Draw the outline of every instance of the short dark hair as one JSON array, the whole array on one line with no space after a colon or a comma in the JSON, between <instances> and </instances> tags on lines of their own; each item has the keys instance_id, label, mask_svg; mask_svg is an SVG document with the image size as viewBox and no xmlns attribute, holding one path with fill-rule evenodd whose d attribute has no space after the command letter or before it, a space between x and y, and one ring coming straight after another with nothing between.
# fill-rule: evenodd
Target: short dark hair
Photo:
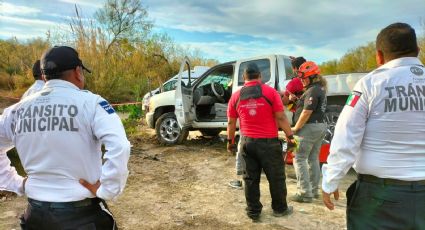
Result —
<instances>
[{"instance_id":1,"label":"short dark hair","mask_svg":"<svg viewBox=\"0 0 425 230\"><path fill-rule=\"evenodd\" d=\"M36 61L33 65L32 69L32 73L35 80L41 80L42 75L40 65L40 60L36 60Z\"/></svg>"},{"instance_id":2,"label":"short dark hair","mask_svg":"<svg viewBox=\"0 0 425 230\"><path fill-rule=\"evenodd\" d=\"M297 71L301 65L306 62L306 59L304 57L300 56L301 57L297 57L291 60L292 67L296 69Z\"/></svg>"},{"instance_id":3,"label":"short dark hair","mask_svg":"<svg viewBox=\"0 0 425 230\"><path fill-rule=\"evenodd\" d=\"M415 30L408 24L404 23L394 23L381 30L376 39L376 49L382 52L386 60L390 60L395 59L401 57L412 56L417 57L419 52L417 42Z\"/></svg>"},{"instance_id":4,"label":"short dark hair","mask_svg":"<svg viewBox=\"0 0 425 230\"><path fill-rule=\"evenodd\" d=\"M257 79L260 77L261 73L257 64L253 62L250 63L249 62L246 68L245 67L244 73L246 76L248 80L252 80Z\"/></svg>"},{"instance_id":5,"label":"short dark hair","mask_svg":"<svg viewBox=\"0 0 425 230\"><path fill-rule=\"evenodd\" d=\"M49 74L45 75L45 79L48 81L49 80L58 79L62 79L64 76L64 72L66 71L58 73L53 74Z\"/></svg>"}]
</instances>

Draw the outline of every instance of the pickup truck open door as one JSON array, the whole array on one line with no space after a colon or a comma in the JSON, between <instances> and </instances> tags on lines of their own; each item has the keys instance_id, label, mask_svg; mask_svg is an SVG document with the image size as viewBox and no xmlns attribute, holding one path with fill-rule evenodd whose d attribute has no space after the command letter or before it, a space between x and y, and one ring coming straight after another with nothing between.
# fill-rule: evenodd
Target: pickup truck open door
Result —
<instances>
[{"instance_id":1,"label":"pickup truck open door","mask_svg":"<svg viewBox=\"0 0 425 230\"><path fill-rule=\"evenodd\" d=\"M191 124L195 116L190 113L193 102L193 95L191 85L191 66L189 58L185 57L181 64L176 84L175 97L175 114L179 125L181 129L183 129ZM182 80L184 74L188 74L188 82L186 86ZM185 71L185 66L188 71Z\"/></svg>"}]
</instances>

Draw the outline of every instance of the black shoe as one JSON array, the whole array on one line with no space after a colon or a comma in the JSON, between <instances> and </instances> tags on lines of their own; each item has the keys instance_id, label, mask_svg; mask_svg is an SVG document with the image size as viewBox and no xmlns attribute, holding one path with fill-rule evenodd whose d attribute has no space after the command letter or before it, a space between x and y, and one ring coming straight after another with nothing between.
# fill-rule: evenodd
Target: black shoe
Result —
<instances>
[{"instance_id":1,"label":"black shoe","mask_svg":"<svg viewBox=\"0 0 425 230\"><path fill-rule=\"evenodd\" d=\"M251 222L256 223L260 222L260 215L252 215L248 217L253 221Z\"/></svg>"},{"instance_id":2,"label":"black shoe","mask_svg":"<svg viewBox=\"0 0 425 230\"><path fill-rule=\"evenodd\" d=\"M313 199L312 197L306 197L302 195L298 194L295 195L289 199L292 201L293 201L301 203L312 203Z\"/></svg>"},{"instance_id":3,"label":"black shoe","mask_svg":"<svg viewBox=\"0 0 425 230\"><path fill-rule=\"evenodd\" d=\"M242 186L242 181L238 180L234 180L229 182L229 186L236 189L240 189L244 188Z\"/></svg>"},{"instance_id":4,"label":"black shoe","mask_svg":"<svg viewBox=\"0 0 425 230\"><path fill-rule=\"evenodd\" d=\"M292 206L288 206L288 207L285 211L281 212L279 212L273 211L273 216L278 217L279 217L287 216L293 213L293 208Z\"/></svg>"}]
</instances>

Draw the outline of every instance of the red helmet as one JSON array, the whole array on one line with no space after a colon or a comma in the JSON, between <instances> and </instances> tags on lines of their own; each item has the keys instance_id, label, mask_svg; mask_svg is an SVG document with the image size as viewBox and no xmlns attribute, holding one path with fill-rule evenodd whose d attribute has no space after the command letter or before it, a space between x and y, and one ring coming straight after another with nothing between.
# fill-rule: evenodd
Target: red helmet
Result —
<instances>
[{"instance_id":1,"label":"red helmet","mask_svg":"<svg viewBox=\"0 0 425 230\"><path fill-rule=\"evenodd\" d=\"M298 68L297 74L298 78L304 79L314 75L320 74L320 70L318 66L313 62L312 61L308 61L304 63Z\"/></svg>"}]
</instances>

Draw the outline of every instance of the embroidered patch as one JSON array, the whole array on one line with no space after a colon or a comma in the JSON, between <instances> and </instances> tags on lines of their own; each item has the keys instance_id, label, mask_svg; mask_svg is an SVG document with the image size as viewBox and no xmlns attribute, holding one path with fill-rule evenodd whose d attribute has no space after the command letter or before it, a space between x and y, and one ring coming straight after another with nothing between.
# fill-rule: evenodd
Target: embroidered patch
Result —
<instances>
[{"instance_id":1,"label":"embroidered patch","mask_svg":"<svg viewBox=\"0 0 425 230\"><path fill-rule=\"evenodd\" d=\"M106 101L103 101L98 104L109 114L115 113L115 111L111 105Z\"/></svg>"},{"instance_id":2,"label":"embroidered patch","mask_svg":"<svg viewBox=\"0 0 425 230\"><path fill-rule=\"evenodd\" d=\"M362 94L361 92L356 91L352 91L346 102L346 105L353 107L356 105Z\"/></svg>"},{"instance_id":3,"label":"embroidered patch","mask_svg":"<svg viewBox=\"0 0 425 230\"><path fill-rule=\"evenodd\" d=\"M409 68L411 69L410 70L414 75L419 76L421 76L425 73L424 72L421 68L414 66L413 66Z\"/></svg>"}]
</instances>

